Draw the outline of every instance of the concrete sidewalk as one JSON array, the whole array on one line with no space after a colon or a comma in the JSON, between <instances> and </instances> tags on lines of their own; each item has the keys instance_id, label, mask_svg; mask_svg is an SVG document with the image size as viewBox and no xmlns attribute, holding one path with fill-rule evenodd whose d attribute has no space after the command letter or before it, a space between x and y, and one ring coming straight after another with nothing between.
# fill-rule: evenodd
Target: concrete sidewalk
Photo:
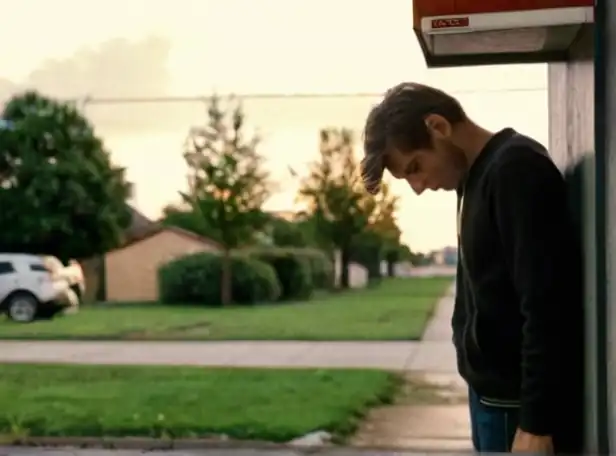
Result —
<instances>
[{"instance_id":1,"label":"concrete sidewalk","mask_svg":"<svg viewBox=\"0 0 616 456\"><path fill-rule=\"evenodd\" d=\"M433 342L221 342L108 342L0 341L0 363L15 362L40 363L99 364L214 366L245 367L311 367L334 368L370 368L400 371L426 371L445 374L455 372L455 365L451 361L454 355L451 343Z\"/></svg>"},{"instance_id":2,"label":"concrete sidewalk","mask_svg":"<svg viewBox=\"0 0 616 456\"><path fill-rule=\"evenodd\" d=\"M20 362L98 364L167 365L250 367L311 367L334 368L376 368L400 371L425 371L445 373L455 372L454 356L451 342L445 343L436 341L418 342L135 342L108 342L0 341L0 362Z\"/></svg>"},{"instance_id":3,"label":"concrete sidewalk","mask_svg":"<svg viewBox=\"0 0 616 456\"><path fill-rule=\"evenodd\" d=\"M455 372L455 356L451 342L450 318L453 298L449 295L442 298L421 342L304 342L282 341L278 342L252 341L220 342L167 342L121 341L100 342L84 341L0 341L0 362L22 362L100 364L180 365L199 366L268 367L376 368L400 371L426 371L445 374Z\"/></svg>"},{"instance_id":4,"label":"concrete sidewalk","mask_svg":"<svg viewBox=\"0 0 616 456\"><path fill-rule=\"evenodd\" d=\"M128 342L122 341L112 342L0 341L0 362L27 362L93 364L168 365L249 367L323 367L378 368L396 370L404 370L414 367L413 360L417 358L419 342L260 342Z\"/></svg>"},{"instance_id":5,"label":"concrete sidewalk","mask_svg":"<svg viewBox=\"0 0 616 456\"><path fill-rule=\"evenodd\" d=\"M440 451L471 451L468 407L465 400L467 386L457 373L455 353L452 342L451 318L453 311L454 300L452 288L448 295L442 298L436 307L435 312L423 335L423 340L419 343L408 369L413 374L421 373L422 377L430 383L442 385L457 400L450 404L431 404L399 403L373 410L352 441L353 445L374 447L391 446L399 448L429 448Z\"/></svg>"},{"instance_id":6,"label":"concrete sidewalk","mask_svg":"<svg viewBox=\"0 0 616 456\"><path fill-rule=\"evenodd\" d=\"M27 362L93 364L171 365L249 367L311 367L334 368L376 368L400 371L416 371L446 374L456 373L455 355L451 341L450 319L453 307L453 298L450 290L440 301L421 341L381 342L359 342L242 341L169 342L127 341L0 341L0 362Z\"/></svg>"},{"instance_id":7,"label":"concrete sidewalk","mask_svg":"<svg viewBox=\"0 0 616 456\"><path fill-rule=\"evenodd\" d=\"M426 332L426 340L419 342L309 342L279 341L169 342L125 341L96 342L92 341L0 341L0 362L27 362L93 364L171 365L250 367L312 367L335 368L377 368L400 371L427 371L437 373L455 373L455 356L447 328L449 324L447 314L452 298L446 296L441 301Z\"/></svg>"},{"instance_id":8,"label":"concrete sidewalk","mask_svg":"<svg viewBox=\"0 0 616 456\"><path fill-rule=\"evenodd\" d=\"M413 361L410 370L444 374L457 374L457 364L455 350L452 342L453 336L451 324L451 320L453 313L455 295L455 285L452 285L444 297L442 297L437 304L433 314L425 330Z\"/></svg>"}]
</instances>

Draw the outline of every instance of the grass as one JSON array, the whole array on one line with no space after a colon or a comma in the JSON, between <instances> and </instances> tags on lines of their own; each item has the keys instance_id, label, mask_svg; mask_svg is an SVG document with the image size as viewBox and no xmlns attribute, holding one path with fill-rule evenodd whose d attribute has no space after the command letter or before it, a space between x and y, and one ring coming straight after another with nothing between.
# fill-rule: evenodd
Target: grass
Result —
<instances>
[{"instance_id":1,"label":"grass","mask_svg":"<svg viewBox=\"0 0 616 456\"><path fill-rule=\"evenodd\" d=\"M451 283L451 278L386 279L379 287L314 297L311 301L285 304L263 305L251 307L209 308L174 305L165 306L159 304L98 306L84 307L79 314L25 325L0 320L0 339L88 339L100 340L113 339L136 340L415 340L419 339L436 303Z\"/></svg>"},{"instance_id":2,"label":"grass","mask_svg":"<svg viewBox=\"0 0 616 456\"><path fill-rule=\"evenodd\" d=\"M139 437L176 438L183 437L196 438L224 434L231 438L283 442L316 430L326 430L341 438L354 431L357 423L369 407L391 401L401 381L393 374L372 370L289 370L267 369L209 369L189 367L134 367L63 365L33 365L5 364L0 367L0 434L9 439L49 436L76 437Z\"/></svg>"}]
</instances>

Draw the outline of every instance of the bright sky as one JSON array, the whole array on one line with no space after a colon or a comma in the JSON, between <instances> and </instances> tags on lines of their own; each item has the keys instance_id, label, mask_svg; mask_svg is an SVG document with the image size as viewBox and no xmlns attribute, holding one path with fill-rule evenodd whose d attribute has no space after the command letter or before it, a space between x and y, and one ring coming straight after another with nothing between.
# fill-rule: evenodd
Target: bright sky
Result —
<instances>
[{"instance_id":1,"label":"bright sky","mask_svg":"<svg viewBox=\"0 0 616 456\"><path fill-rule=\"evenodd\" d=\"M130 0L85 1L81 0L22 0L3 4L4 25L0 29L0 39L9 45L0 48L3 76L19 83L46 60L69 57L84 46L94 46L114 38L143 39L155 35L169 40L171 48L167 65L171 79L169 93L181 95L204 95L213 90L239 92L359 92L382 93L389 87L404 80L424 82L451 92L459 98L470 116L484 126L495 130L511 126L546 143L548 139L546 73L545 65L427 70L412 30L411 0L258 0ZM263 131L266 140L263 147L275 176L281 181L283 190L270 201L271 208L284 209L292 207L296 186L286 172L287 166L300 167L315 157L319 127L333 125L360 129L366 114L374 99L288 100L249 101L245 104L249 121ZM115 160L128 167L128 176L136 185L136 205L150 216L157 216L164 205L173 201L184 183L181 144L189 125L165 131L148 130L117 132L99 121L96 125L108 144ZM402 198L399 220L406 241L415 249L424 251L455 243L455 196L441 192L415 196L405 184L398 182L393 188ZM202 119L200 104L191 108L188 124ZM113 106L109 112L114 117L127 116L123 106Z\"/></svg>"}]
</instances>

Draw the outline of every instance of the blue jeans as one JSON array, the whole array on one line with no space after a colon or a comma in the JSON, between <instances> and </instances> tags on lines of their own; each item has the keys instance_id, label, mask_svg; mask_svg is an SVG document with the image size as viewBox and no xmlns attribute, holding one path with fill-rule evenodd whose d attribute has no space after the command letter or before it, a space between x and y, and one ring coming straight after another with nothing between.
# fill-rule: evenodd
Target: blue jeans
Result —
<instances>
[{"instance_id":1,"label":"blue jeans","mask_svg":"<svg viewBox=\"0 0 616 456\"><path fill-rule=\"evenodd\" d=\"M499 407L489 406L481 403L479 396L471 389L469 391L469 398L472 438L474 449L478 452L510 452L513 440L518 426L519 418L519 408Z\"/></svg>"}]
</instances>

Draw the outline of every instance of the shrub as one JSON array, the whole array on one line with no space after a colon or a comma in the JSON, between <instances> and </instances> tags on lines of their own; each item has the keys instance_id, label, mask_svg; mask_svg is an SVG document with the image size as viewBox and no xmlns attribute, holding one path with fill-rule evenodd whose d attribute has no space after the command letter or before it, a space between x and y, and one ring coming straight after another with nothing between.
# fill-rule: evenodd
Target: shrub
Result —
<instances>
[{"instance_id":1,"label":"shrub","mask_svg":"<svg viewBox=\"0 0 616 456\"><path fill-rule=\"evenodd\" d=\"M278 279L281 285L281 300L296 300L309 298L314 290L311 272L310 263L306 257L298 254L292 249L278 248L265 248L263 249L254 249L249 251L250 256L268 264L275 270Z\"/></svg>"},{"instance_id":2,"label":"shrub","mask_svg":"<svg viewBox=\"0 0 616 456\"><path fill-rule=\"evenodd\" d=\"M311 248L298 248L293 250L296 254L304 257L309 262L313 284L316 289L329 289L333 287L335 274L333 261L328 257L326 253L320 250Z\"/></svg>"},{"instance_id":3,"label":"shrub","mask_svg":"<svg viewBox=\"0 0 616 456\"><path fill-rule=\"evenodd\" d=\"M178 258L162 266L159 270L159 292L161 300L166 303L198 304L208 306L221 306L221 296L222 255L210 253L197 253ZM234 303L243 304L254 304L260 302L269 302L278 300L281 294L281 288L274 269L269 265L256 259L241 255L234 254L231 258L232 280L232 295Z\"/></svg>"}]
</instances>

